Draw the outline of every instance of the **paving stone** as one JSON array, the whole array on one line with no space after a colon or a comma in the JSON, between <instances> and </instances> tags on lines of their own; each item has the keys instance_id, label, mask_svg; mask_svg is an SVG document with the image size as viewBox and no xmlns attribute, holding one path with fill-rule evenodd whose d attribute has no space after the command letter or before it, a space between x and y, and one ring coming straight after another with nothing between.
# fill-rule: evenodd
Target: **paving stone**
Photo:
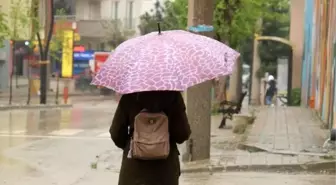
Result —
<instances>
[{"instance_id":1,"label":"paving stone","mask_svg":"<svg viewBox=\"0 0 336 185\"><path fill-rule=\"evenodd\" d=\"M328 136L328 131L320 128L320 124L319 120L315 119L313 113L309 110L305 108L301 107L275 107L273 108L260 108L253 126L250 131L249 135L246 142L250 144L258 146L262 146L271 150L290 150L298 152L302 150L307 149L317 151L321 151L321 147Z\"/></svg>"}]
</instances>

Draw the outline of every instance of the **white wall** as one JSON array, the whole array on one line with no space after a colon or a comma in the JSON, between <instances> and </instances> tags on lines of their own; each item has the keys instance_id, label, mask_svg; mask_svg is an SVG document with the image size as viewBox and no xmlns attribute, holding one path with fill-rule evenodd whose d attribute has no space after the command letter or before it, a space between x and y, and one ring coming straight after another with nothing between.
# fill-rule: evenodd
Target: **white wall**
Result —
<instances>
[{"instance_id":1,"label":"white wall","mask_svg":"<svg viewBox=\"0 0 336 185\"><path fill-rule=\"evenodd\" d=\"M76 18L80 20L85 20L89 19L89 7L88 0L77 0L76 3Z\"/></svg>"},{"instance_id":2,"label":"white wall","mask_svg":"<svg viewBox=\"0 0 336 185\"><path fill-rule=\"evenodd\" d=\"M120 19L126 26L127 22L127 19L132 19L132 24L137 33L139 33L138 26L140 22L140 16L147 11L149 12L152 9L154 9L154 4L157 0L76 0L76 15L77 19L82 20L93 20L97 18L92 12L92 6L90 9L90 2L100 2L100 8L99 6L100 11L94 13L99 13L99 19ZM133 1L133 10L132 17L129 17L129 2ZM115 2L119 2L117 6L117 16L116 13L116 6ZM160 0L162 6L165 0Z\"/></svg>"}]
</instances>

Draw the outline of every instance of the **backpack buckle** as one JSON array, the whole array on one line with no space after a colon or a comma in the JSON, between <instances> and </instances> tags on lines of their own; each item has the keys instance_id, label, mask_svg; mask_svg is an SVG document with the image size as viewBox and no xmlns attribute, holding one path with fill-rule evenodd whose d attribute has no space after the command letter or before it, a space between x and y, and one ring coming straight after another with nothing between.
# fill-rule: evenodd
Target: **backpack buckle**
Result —
<instances>
[{"instance_id":1,"label":"backpack buckle","mask_svg":"<svg viewBox=\"0 0 336 185\"><path fill-rule=\"evenodd\" d=\"M155 124L156 120L154 119L150 119L148 120L149 124Z\"/></svg>"}]
</instances>

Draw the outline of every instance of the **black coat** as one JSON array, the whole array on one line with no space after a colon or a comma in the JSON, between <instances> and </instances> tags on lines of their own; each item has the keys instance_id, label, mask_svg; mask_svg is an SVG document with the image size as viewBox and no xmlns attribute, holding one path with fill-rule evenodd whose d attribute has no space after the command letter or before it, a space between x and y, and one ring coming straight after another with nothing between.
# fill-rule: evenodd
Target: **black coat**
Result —
<instances>
[{"instance_id":1,"label":"black coat","mask_svg":"<svg viewBox=\"0 0 336 185\"><path fill-rule=\"evenodd\" d=\"M121 166L118 185L178 185L178 182L180 174L179 152L177 148L177 143L180 144L187 140L191 133L185 110L186 109L181 92L162 91L160 92L146 92L123 95L120 100L118 107L115 113L111 128L110 129L111 137L117 147L123 149L122 165ZM143 109L146 109L152 112L158 112L163 111L168 115L169 121L169 128L171 144L170 156L164 160L157 160L149 161L132 159L126 158L129 150L130 136L128 132L128 128L130 125L130 134L133 130L134 117Z\"/></svg>"}]
</instances>

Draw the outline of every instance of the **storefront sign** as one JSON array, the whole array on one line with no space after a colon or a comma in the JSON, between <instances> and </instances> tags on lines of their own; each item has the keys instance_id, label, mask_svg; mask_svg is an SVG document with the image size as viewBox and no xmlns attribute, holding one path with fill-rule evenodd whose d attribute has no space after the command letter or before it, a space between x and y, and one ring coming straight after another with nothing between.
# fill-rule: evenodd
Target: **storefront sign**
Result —
<instances>
[{"instance_id":1,"label":"storefront sign","mask_svg":"<svg viewBox=\"0 0 336 185\"><path fill-rule=\"evenodd\" d=\"M105 62L108 58L111 53L112 52L95 52L94 56L95 64L95 72L98 72L102 64L106 63Z\"/></svg>"},{"instance_id":2,"label":"storefront sign","mask_svg":"<svg viewBox=\"0 0 336 185\"><path fill-rule=\"evenodd\" d=\"M94 52L75 52L74 55L74 60L90 60L94 58Z\"/></svg>"},{"instance_id":3,"label":"storefront sign","mask_svg":"<svg viewBox=\"0 0 336 185\"><path fill-rule=\"evenodd\" d=\"M62 72L61 74L63 78L72 78L73 72L73 50L74 32L71 30L66 30L68 31L64 31L63 49L62 56Z\"/></svg>"}]
</instances>

